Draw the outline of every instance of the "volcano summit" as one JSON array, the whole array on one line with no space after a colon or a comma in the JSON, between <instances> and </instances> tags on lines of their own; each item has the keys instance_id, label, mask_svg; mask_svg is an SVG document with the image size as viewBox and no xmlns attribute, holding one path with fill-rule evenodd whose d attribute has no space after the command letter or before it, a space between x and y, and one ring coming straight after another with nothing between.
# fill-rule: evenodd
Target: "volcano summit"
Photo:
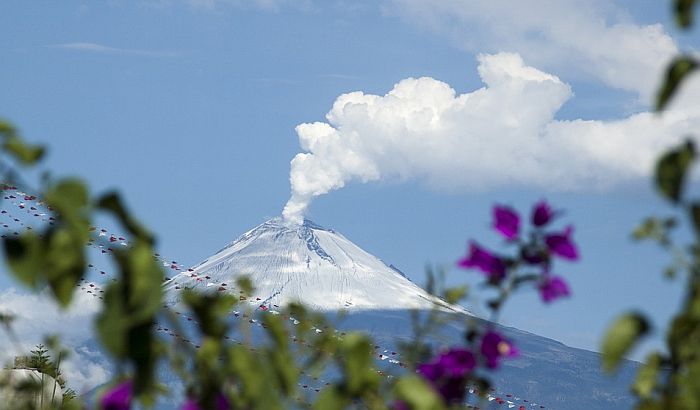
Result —
<instances>
[{"instance_id":1,"label":"volcano summit","mask_svg":"<svg viewBox=\"0 0 700 410\"><path fill-rule=\"evenodd\" d=\"M243 276L249 277L255 287L254 295L246 297L257 310L273 310L292 302L301 302L310 308L325 312L330 319L340 310L345 311L336 328L346 331L357 330L369 333L377 343L391 350L397 350L396 341L411 341L413 336L412 318L415 310L424 311L436 307L447 315L457 314L457 321L447 325L434 337L449 344L459 343L464 337L463 318L475 318L465 308L452 305L428 293L412 282L397 269L365 251L338 233L305 220L300 224L289 223L280 217L267 221L247 232L202 262L180 273L165 283L166 299L173 304L178 303L181 290L187 289L238 294L239 290L234 288L236 280ZM585 408L595 410L610 410L629 407L632 400L628 388L637 370L637 363L625 361L616 376L611 378L601 372L599 353L572 348L555 341L516 329L491 324L518 346L521 356L504 362L502 368L491 375L496 386L509 393L502 402L508 407L545 408ZM494 400L486 408L502 408Z\"/></svg>"},{"instance_id":2,"label":"volcano summit","mask_svg":"<svg viewBox=\"0 0 700 410\"><path fill-rule=\"evenodd\" d=\"M289 224L280 217L267 221L244 234L207 259L189 270L179 274L166 283L165 287L170 295L174 289L190 288L199 290L211 288L228 291L238 277L245 276L250 278L255 287L255 294L260 297L261 305L285 305L291 302L301 302L312 309L324 311L336 311L340 309L361 310L377 310L430 309L437 306L440 310L468 313L463 308L450 305L438 298L429 294L411 281L399 270L366 252L337 232L318 225L309 220L304 220L302 224Z\"/></svg>"}]
</instances>

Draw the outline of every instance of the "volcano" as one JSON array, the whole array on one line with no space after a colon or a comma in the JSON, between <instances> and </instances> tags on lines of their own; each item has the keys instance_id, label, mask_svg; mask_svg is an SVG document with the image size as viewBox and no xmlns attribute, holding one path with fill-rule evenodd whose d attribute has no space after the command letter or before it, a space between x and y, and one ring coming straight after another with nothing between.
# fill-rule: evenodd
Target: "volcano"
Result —
<instances>
[{"instance_id":1,"label":"volcano","mask_svg":"<svg viewBox=\"0 0 700 410\"><path fill-rule=\"evenodd\" d=\"M409 280L400 270L363 250L339 233L306 220L301 224L289 224L279 217L267 221L247 232L202 262L178 274L164 283L168 303L177 304L181 290L190 289L208 292L222 292L238 295L240 291L235 286L237 279L247 275L255 287L254 295L239 297L250 302L255 309L273 311L292 302L301 302L310 308L324 312L334 322L334 313L341 312L342 321L336 324L336 329L345 331L358 330L368 333L383 350L378 356L379 364L386 366L399 362L399 342L411 342L413 335L413 319L419 314L435 308L451 318L440 332L433 335L435 347L463 344L465 321L482 321L463 307L452 305L430 294ZM521 352L518 358L505 361L500 369L488 376L503 394L499 401L495 393L484 408L569 409L587 409L608 410L632 407L633 399L628 389L638 368L638 363L625 361L615 377L606 376L600 369L600 354L570 347L553 340L516 329L490 323L515 343Z\"/></svg>"},{"instance_id":2,"label":"volcano","mask_svg":"<svg viewBox=\"0 0 700 410\"><path fill-rule=\"evenodd\" d=\"M250 278L263 306L284 306L291 302L301 302L311 309L323 311L336 311L340 309L361 310L437 309L468 314L464 308L450 304L430 294L412 282L398 269L363 250L339 233L306 220L301 224L288 224L281 217L267 221L244 234L207 259L188 270L177 275L165 284L166 293L173 294L174 290L187 288L202 290L216 288L231 292L237 279L243 276Z\"/></svg>"}]
</instances>

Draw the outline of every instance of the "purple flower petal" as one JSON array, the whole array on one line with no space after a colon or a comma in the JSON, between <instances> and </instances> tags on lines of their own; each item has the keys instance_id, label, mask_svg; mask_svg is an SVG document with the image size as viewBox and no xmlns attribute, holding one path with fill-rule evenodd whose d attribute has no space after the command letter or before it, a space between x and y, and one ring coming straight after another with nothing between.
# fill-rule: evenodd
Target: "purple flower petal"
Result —
<instances>
[{"instance_id":1,"label":"purple flower petal","mask_svg":"<svg viewBox=\"0 0 700 410\"><path fill-rule=\"evenodd\" d=\"M458 404L463 401L466 389L466 381L464 378L460 378L452 377L442 382L437 388L438 392L442 396L445 403L450 404Z\"/></svg>"},{"instance_id":2,"label":"purple flower petal","mask_svg":"<svg viewBox=\"0 0 700 410\"><path fill-rule=\"evenodd\" d=\"M519 355L519 352L511 342L502 337L499 333L493 331L489 331L484 334L481 343L481 353L486 361L486 366L492 369L497 368L502 357L514 357Z\"/></svg>"},{"instance_id":3,"label":"purple flower petal","mask_svg":"<svg viewBox=\"0 0 700 410\"><path fill-rule=\"evenodd\" d=\"M410 407L404 401L400 400L397 400L392 404L391 409L394 410L410 410Z\"/></svg>"},{"instance_id":4,"label":"purple flower petal","mask_svg":"<svg viewBox=\"0 0 700 410\"><path fill-rule=\"evenodd\" d=\"M441 355L438 360L438 364L444 368L443 372L456 377L463 376L475 368L476 364L475 358L471 351L461 348L454 348L449 351Z\"/></svg>"},{"instance_id":5,"label":"purple flower petal","mask_svg":"<svg viewBox=\"0 0 700 410\"><path fill-rule=\"evenodd\" d=\"M546 303L549 303L559 298L569 296L570 292L569 288L567 284L561 277L555 276L546 276L543 282L539 285L539 289L542 300Z\"/></svg>"},{"instance_id":6,"label":"purple flower petal","mask_svg":"<svg viewBox=\"0 0 700 410\"><path fill-rule=\"evenodd\" d=\"M133 389L133 383L130 379L121 383L114 387L103 395L101 401L101 406L103 410L129 410L132 399Z\"/></svg>"},{"instance_id":7,"label":"purple flower petal","mask_svg":"<svg viewBox=\"0 0 700 410\"><path fill-rule=\"evenodd\" d=\"M227 398L223 394L219 393L215 397L215 402L216 410L230 410L230 405ZM195 399L191 398L184 402L180 410L201 410L201 408Z\"/></svg>"},{"instance_id":8,"label":"purple flower petal","mask_svg":"<svg viewBox=\"0 0 700 410\"><path fill-rule=\"evenodd\" d=\"M571 236L573 232L573 228L570 226L565 229L563 233L548 234L545 238L545 242L551 253L566 259L573 260L578 260L578 251L576 245L572 242Z\"/></svg>"},{"instance_id":9,"label":"purple flower petal","mask_svg":"<svg viewBox=\"0 0 700 410\"><path fill-rule=\"evenodd\" d=\"M505 275L505 269L506 267L504 261L490 253L490 252L480 247L477 243L472 241L470 244L469 253L466 257L458 261L458 265L464 268L475 268L480 270L492 279L499 280L503 279Z\"/></svg>"},{"instance_id":10,"label":"purple flower petal","mask_svg":"<svg viewBox=\"0 0 700 410\"><path fill-rule=\"evenodd\" d=\"M201 410L200 406L198 404L195 399L187 399L183 404L180 410Z\"/></svg>"},{"instance_id":11,"label":"purple flower petal","mask_svg":"<svg viewBox=\"0 0 700 410\"><path fill-rule=\"evenodd\" d=\"M434 387L446 403L460 403L464 397L466 385L466 375L476 367L476 360L474 355L471 351L461 348L454 348L441 354L428 363L419 365L416 371Z\"/></svg>"},{"instance_id":12,"label":"purple flower petal","mask_svg":"<svg viewBox=\"0 0 700 410\"><path fill-rule=\"evenodd\" d=\"M503 235L507 239L512 240L517 238L519 232L520 218L516 211L509 207L503 206L495 206L493 209L493 219L494 217L493 227Z\"/></svg>"},{"instance_id":13,"label":"purple flower petal","mask_svg":"<svg viewBox=\"0 0 700 410\"><path fill-rule=\"evenodd\" d=\"M230 405L228 399L223 394L220 393L216 395L215 401L216 409L219 410L230 410Z\"/></svg>"},{"instance_id":14,"label":"purple flower petal","mask_svg":"<svg viewBox=\"0 0 700 410\"><path fill-rule=\"evenodd\" d=\"M427 380L433 382L435 382L442 378L444 374L444 368L435 362L430 362L432 363L421 364L417 366L417 372Z\"/></svg>"},{"instance_id":15,"label":"purple flower petal","mask_svg":"<svg viewBox=\"0 0 700 410\"><path fill-rule=\"evenodd\" d=\"M543 226L549 223L553 218L557 214L554 212L546 201L542 200L536 204L533 209L532 216L532 222L534 226L539 227Z\"/></svg>"}]
</instances>

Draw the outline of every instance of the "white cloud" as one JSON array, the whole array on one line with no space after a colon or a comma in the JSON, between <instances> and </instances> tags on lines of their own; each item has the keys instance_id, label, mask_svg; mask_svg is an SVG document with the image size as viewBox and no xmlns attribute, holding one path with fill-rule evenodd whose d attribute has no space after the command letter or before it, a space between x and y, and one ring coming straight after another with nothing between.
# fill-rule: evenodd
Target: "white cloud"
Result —
<instances>
[{"instance_id":1,"label":"white cloud","mask_svg":"<svg viewBox=\"0 0 700 410\"><path fill-rule=\"evenodd\" d=\"M45 336L51 334L59 335L62 344L69 348L71 354L61 367L71 387L79 391L86 391L109 380L108 362L101 353L91 350L88 346L94 341L92 320L101 307L95 298L85 293L76 292L71 307L62 311L45 292L37 294L20 292L13 288L0 292L0 312L13 314L17 317L12 326L21 346L12 343L5 332L0 332L0 340L4 348L0 354L0 363L10 363L15 356L25 354L39 343L43 342Z\"/></svg>"},{"instance_id":2,"label":"white cloud","mask_svg":"<svg viewBox=\"0 0 700 410\"><path fill-rule=\"evenodd\" d=\"M556 112L573 95L570 87L555 76L526 65L519 55L511 53L479 56L478 72L486 87L459 95L447 84L428 77L404 79L384 96L355 92L339 96L326 116L327 121L299 125L296 129L303 151L292 159L290 177L292 195L283 213L288 220L299 222L313 198L339 188L354 180L364 182L386 179L418 179L435 188L445 190L488 189L503 186L530 186L553 190L599 190L649 175L655 157L663 148L675 143L690 130L700 128L700 111L697 104L683 109L674 109L661 116L643 112L617 121L555 120Z\"/></svg>"},{"instance_id":3,"label":"white cloud","mask_svg":"<svg viewBox=\"0 0 700 410\"><path fill-rule=\"evenodd\" d=\"M614 88L636 92L646 104L658 83L662 69L677 49L672 39L660 24L642 25L633 23L623 10L618 9L613 2L601 0L531 0L523 1L489 0L448 0L436 2L429 0L384 0L384 8L390 13L396 13L417 24L448 35L460 46L475 52L517 52L531 64L559 73L578 76L584 75Z\"/></svg>"},{"instance_id":4,"label":"white cloud","mask_svg":"<svg viewBox=\"0 0 700 410\"><path fill-rule=\"evenodd\" d=\"M85 42L75 42L71 43L54 44L47 47L53 48L93 53L130 55L152 57L173 57L177 55L177 53L166 51L159 51L135 49L116 48L95 43Z\"/></svg>"}]
</instances>

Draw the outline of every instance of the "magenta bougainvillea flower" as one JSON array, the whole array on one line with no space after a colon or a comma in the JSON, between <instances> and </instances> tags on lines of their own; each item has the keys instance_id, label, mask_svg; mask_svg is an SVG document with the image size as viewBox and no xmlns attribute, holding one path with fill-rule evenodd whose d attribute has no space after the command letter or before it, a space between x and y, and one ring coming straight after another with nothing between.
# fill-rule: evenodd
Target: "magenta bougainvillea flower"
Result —
<instances>
[{"instance_id":1,"label":"magenta bougainvillea flower","mask_svg":"<svg viewBox=\"0 0 700 410\"><path fill-rule=\"evenodd\" d=\"M475 268L480 270L486 274L489 277L495 280L500 280L504 278L506 266L504 261L487 250L479 246L475 241L470 242L469 253L466 257L457 262L459 266L465 268Z\"/></svg>"},{"instance_id":2,"label":"magenta bougainvillea flower","mask_svg":"<svg viewBox=\"0 0 700 410\"><path fill-rule=\"evenodd\" d=\"M549 303L559 298L569 296L570 292L568 285L563 278L556 276L552 276L546 275L539 286L540 296L545 303Z\"/></svg>"},{"instance_id":3,"label":"magenta bougainvillea flower","mask_svg":"<svg viewBox=\"0 0 700 410\"><path fill-rule=\"evenodd\" d=\"M452 348L452 349L439 355L432 361L418 366L419 373L428 380L434 382L447 377L462 377L472 370L476 365L476 361L472 352L463 348Z\"/></svg>"},{"instance_id":4,"label":"magenta bougainvillea flower","mask_svg":"<svg viewBox=\"0 0 700 410\"><path fill-rule=\"evenodd\" d=\"M556 212L552 210L548 203L543 200L535 204L532 214L532 224L537 227L543 226L549 223L553 219L556 214Z\"/></svg>"},{"instance_id":5,"label":"magenta bougainvillea flower","mask_svg":"<svg viewBox=\"0 0 700 410\"><path fill-rule=\"evenodd\" d=\"M454 348L437 356L433 361L418 366L417 371L424 378L433 386L442 397L446 403L458 403L464 398L466 381L465 376L476 367L476 358L472 352L463 348Z\"/></svg>"},{"instance_id":6,"label":"magenta bougainvillea flower","mask_svg":"<svg viewBox=\"0 0 700 410\"><path fill-rule=\"evenodd\" d=\"M573 227L569 226L563 232L559 233L550 234L545 237L545 242L550 252L553 254L568 260L577 260L579 256L577 248L572 239L571 236L573 232Z\"/></svg>"},{"instance_id":7,"label":"magenta bougainvillea flower","mask_svg":"<svg viewBox=\"0 0 700 410\"><path fill-rule=\"evenodd\" d=\"M215 410L230 410L230 406L228 401L223 394L220 393L215 396ZM184 402L180 410L203 410L199 405L195 399L191 398Z\"/></svg>"},{"instance_id":8,"label":"magenta bougainvillea flower","mask_svg":"<svg viewBox=\"0 0 700 410\"><path fill-rule=\"evenodd\" d=\"M441 372L446 370L435 363L418 366L418 373L429 382L446 403L458 403L463 400L466 388L466 379L462 377L454 377Z\"/></svg>"},{"instance_id":9,"label":"magenta bougainvillea flower","mask_svg":"<svg viewBox=\"0 0 700 410\"><path fill-rule=\"evenodd\" d=\"M405 402L401 400L398 400L394 402L391 407L392 410L411 410L408 404Z\"/></svg>"},{"instance_id":10,"label":"magenta bougainvillea flower","mask_svg":"<svg viewBox=\"0 0 700 410\"><path fill-rule=\"evenodd\" d=\"M456 377L464 376L476 367L476 361L472 352L463 348L454 348L439 356L438 361L439 365L442 366L445 372L450 375Z\"/></svg>"},{"instance_id":11,"label":"magenta bougainvillea flower","mask_svg":"<svg viewBox=\"0 0 700 410\"><path fill-rule=\"evenodd\" d=\"M187 399L182 405L180 409L181 410L201 410L200 406L198 404L195 399Z\"/></svg>"},{"instance_id":12,"label":"magenta bougainvillea flower","mask_svg":"<svg viewBox=\"0 0 700 410\"><path fill-rule=\"evenodd\" d=\"M482 355L486 361L486 366L492 369L497 368L502 357L514 357L518 356L519 352L515 346L511 342L504 338L498 333L494 331L488 331L482 337L480 350Z\"/></svg>"},{"instance_id":13,"label":"magenta bougainvillea flower","mask_svg":"<svg viewBox=\"0 0 700 410\"><path fill-rule=\"evenodd\" d=\"M219 410L230 410L230 405L228 399L222 394L220 393L216 396L215 401L216 409Z\"/></svg>"},{"instance_id":14,"label":"magenta bougainvillea flower","mask_svg":"<svg viewBox=\"0 0 700 410\"><path fill-rule=\"evenodd\" d=\"M505 206L494 206L493 211L493 227L507 239L512 240L517 238L519 233L520 218L516 211L509 207Z\"/></svg>"},{"instance_id":15,"label":"magenta bougainvillea flower","mask_svg":"<svg viewBox=\"0 0 700 410\"><path fill-rule=\"evenodd\" d=\"M103 410L129 410L131 404L133 392L133 383L130 379L117 385L103 395L100 403Z\"/></svg>"}]
</instances>

